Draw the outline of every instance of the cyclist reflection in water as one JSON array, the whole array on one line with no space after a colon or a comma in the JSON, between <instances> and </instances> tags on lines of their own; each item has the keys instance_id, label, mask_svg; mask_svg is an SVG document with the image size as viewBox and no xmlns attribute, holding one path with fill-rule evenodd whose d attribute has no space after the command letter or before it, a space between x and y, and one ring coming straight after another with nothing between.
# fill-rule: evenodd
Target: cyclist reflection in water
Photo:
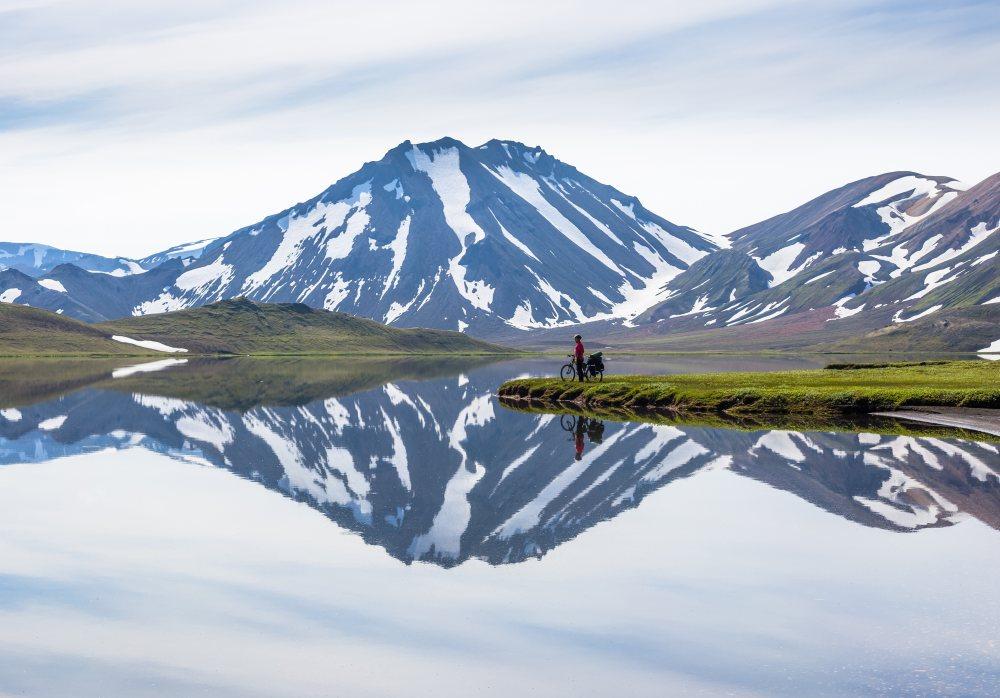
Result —
<instances>
[{"instance_id":1,"label":"cyclist reflection in water","mask_svg":"<svg viewBox=\"0 0 1000 698\"><path fill-rule=\"evenodd\" d=\"M600 420L583 417L577 417L574 433L575 460L581 460L584 450L584 435L586 434L591 443L601 444L603 440L604 423Z\"/></svg>"}]
</instances>

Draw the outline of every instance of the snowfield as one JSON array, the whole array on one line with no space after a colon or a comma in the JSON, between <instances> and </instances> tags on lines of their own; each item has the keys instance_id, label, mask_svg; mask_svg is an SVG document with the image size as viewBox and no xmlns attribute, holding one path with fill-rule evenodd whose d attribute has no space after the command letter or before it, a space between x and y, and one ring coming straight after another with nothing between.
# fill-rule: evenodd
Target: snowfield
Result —
<instances>
[{"instance_id":1,"label":"snowfield","mask_svg":"<svg viewBox=\"0 0 1000 698\"><path fill-rule=\"evenodd\" d=\"M111 339L118 342L132 345L147 349L164 352L173 353L185 353L189 351L185 348L181 348L171 347L159 342L148 340L140 340L118 335L113 335Z\"/></svg>"}]
</instances>

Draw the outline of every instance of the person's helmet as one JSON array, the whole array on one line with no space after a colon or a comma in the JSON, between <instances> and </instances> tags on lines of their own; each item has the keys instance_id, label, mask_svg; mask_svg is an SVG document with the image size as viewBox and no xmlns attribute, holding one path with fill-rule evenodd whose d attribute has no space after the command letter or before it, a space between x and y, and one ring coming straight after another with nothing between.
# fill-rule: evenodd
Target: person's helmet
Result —
<instances>
[{"instance_id":1,"label":"person's helmet","mask_svg":"<svg viewBox=\"0 0 1000 698\"><path fill-rule=\"evenodd\" d=\"M577 341L578 341L582 340L582 336L579 334L578 334L574 336L574 340Z\"/></svg>"}]
</instances>

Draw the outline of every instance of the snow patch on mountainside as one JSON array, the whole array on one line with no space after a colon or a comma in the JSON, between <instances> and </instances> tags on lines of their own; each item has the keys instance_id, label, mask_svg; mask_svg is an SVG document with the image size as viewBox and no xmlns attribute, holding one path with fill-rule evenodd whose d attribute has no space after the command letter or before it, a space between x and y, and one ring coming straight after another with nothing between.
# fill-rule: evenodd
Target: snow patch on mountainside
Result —
<instances>
[{"instance_id":1,"label":"snow patch on mountainside","mask_svg":"<svg viewBox=\"0 0 1000 698\"><path fill-rule=\"evenodd\" d=\"M625 244L607 225L595 218L583 208L574 203L569 197L564 187L550 178L542 178L550 188L554 192L562 198L564 202L570 206L589 221L597 228L619 245L625 246Z\"/></svg>"},{"instance_id":2,"label":"snow patch on mountainside","mask_svg":"<svg viewBox=\"0 0 1000 698\"><path fill-rule=\"evenodd\" d=\"M342 278L342 274L338 272L331 288L328 292L324 300L323 306L325 310L336 310L343 301L347 299L350 294L350 283Z\"/></svg>"},{"instance_id":3,"label":"snow patch on mountainside","mask_svg":"<svg viewBox=\"0 0 1000 698\"><path fill-rule=\"evenodd\" d=\"M877 208L876 212L884 224L889 228L889 232L879 237L863 241L862 248L866 251L882 246L886 240L897 235L914 224L935 213L958 196L957 191L945 191L936 181L918 176L908 175L892 181L853 205L855 208L879 203L897 197L903 197ZM904 210L909 202L918 197L928 197L934 199L933 203L924 211L918 215L911 215Z\"/></svg>"},{"instance_id":4,"label":"snow patch on mountainside","mask_svg":"<svg viewBox=\"0 0 1000 698\"><path fill-rule=\"evenodd\" d=\"M168 289L164 289L157 297L150 301L146 301L134 307L132 311L132 315L136 316L169 312L184 309L187 305L183 298L178 297L172 294Z\"/></svg>"},{"instance_id":5,"label":"snow patch on mountainside","mask_svg":"<svg viewBox=\"0 0 1000 698\"><path fill-rule=\"evenodd\" d=\"M630 203L626 206L622 201L612 198L611 202L623 213L637 223L648 232L673 255L686 264L690 265L708 254L708 252L694 248L683 240L672 235L654 222L640 220L635 212L634 204ZM709 242L721 248L725 248L731 246L727 238L720 237L724 244L717 243L712 236L692 231Z\"/></svg>"},{"instance_id":6,"label":"snow patch on mountainside","mask_svg":"<svg viewBox=\"0 0 1000 698\"><path fill-rule=\"evenodd\" d=\"M41 421L38 425L38 429L44 431L55 431L62 427L68 417L67 415L61 415Z\"/></svg>"},{"instance_id":7,"label":"snow patch on mountainside","mask_svg":"<svg viewBox=\"0 0 1000 698\"><path fill-rule=\"evenodd\" d=\"M44 288L61 293L67 293L65 286L60 282L58 280L45 278L37 279L37 283Z\"/></svg>"},{"instance_id":8,"label":"snow patch on mountainside","mask_svg":"<svg viewBox=\"0 0 1000 698\"><path fill-rule=\"evenodd\" d=\"M543 195L539 183L532 177L524 173L516 172L506 165L501 165L496 171L488 170L515 194L533 207L562 235L616 273L622 274L621 269L576 226L552 205Z\"/></svg>"},{"instance_id":9,"label":"snow patch on mountainside","mask_svg":"<svg viewBox=\"0 0 1000 698\"><path fill-rule=\"evenodd\" d=\"M497 221L502 236L527 256L538 262L541 261L530 249L527 245L513 235L501 224Z\"/></svg>"},{"instance_id":10,"label":"snow patch on mountainside","mask_svg":"<svg viewBox=\"0 0 1000 698\"><path fill-rule=\"evenodd\" d=\"M768 286L774 287L791 278L802 269L804 265L792 270L792 264L805 247L804 243L796 242L778 250L763 258L753 257L760 267L771 274L772 279Z\"/></svg>"},{"instance_id":11,"label":"snow patch on mountainside","mask_svg":"<svg viewBox=\"0 0 1000 698\"><path fill-rule=\"evenodd\" d=\"M881 264L877 261L869 260L858 261L857 267L859 272L866 277L866 281L871 282L871 280L881 267Z\"/></svg>"},{"instance_id":12,"label":"snow patch on mountainside","mask_svg":"<svg viewBox=\"0 0 1000 698\"><path fill-rule=\"evenodd\" d=\"M992 228L987 228L987 224L984 220L971 228L969 232L969 237L964 244L957 248L947 250L941 254L925 263L918 266L913 267L912 271L918 271L936 266L957 257L974 248L986 240L994 233L1000 230L1000 225Z\"/></svg>"},{"instance_id":13,"label":"snow patch on mountainside","mask_svg":"<svg viewBox=\"0 0 1000 698\"><path fill-rule=\"evenodd\" d=\"M915 300L923 297L935 289L959 278L963 272L957 271L952 277L946 277L951 270L950 266L945 268L933 271L927 274L924 280L924 288L904 299L904 301Z\"/></svg>"},{"instance_id":14,"label":"snow patch on mountainside","mask_svg":"<svg viewBox=\"0 0 1000 698\"><path fill-rule=\"evenodd\" d=\"M865 306L865 302L856 308L846 308L845 304L856 296L853 293L840 299L833 304L835 317L830 319L832 320L850 317L862 311Z\"/></svg>"},{"instance_id":15,"label":"snow patch on mountainside","mask_svg":"<svg viewBox=\"0 0 1000 698\"><path fill-rule=\"evenodd\" d=\"M854 204L855 208L861 207L882 202L909 192L908 199L917 196L928 196L938 192L938 184L934 180L912 175L906 175L888 183L879 189L872 192Z\"/></svg>"},{"instance_id":16,"label":"snow patch on mountainside","mask_svg":"<svg viewBox=\"0 0 1000 698\"><path fill-rule=\"evenodd\" d=\"M628 282L624 282L619 288L619 293L624 297L623 301L613 306L609 313L603 314L598 319L609 319L617 317L623 318L625 326L633 326L632 320L662 300L662 295L666 290L666 284L680 274L684 270L670 264L651 249L638 242L633 242L633 248L640 254L654 267L654 272L644 284L638 288L634 288Z\"/></svg>"},{"instance_id":17,"label":"snow patch on mountainside","mask_svg":"<svg viewBox=\"0 0 1000 698\"><path fill-rule=\"evenodd\" d=\"M811 284L835 273L836 270L831 270L831 271L820 274L806 281L805 285Z\"/></svg>"},{"instance_id":18,"label":"snow patch on mountainside","mask_svg":"<svg viewBox=\"0 0 1000 698\"><path fill-rule=\"evenodd\" d=\"M306 242L321 235L330 234L342 225L349 214L365 207L371 202L370 181L356 186L348 199L330 203L320 202L302 215L290 214L277 223L283 234L270 259L260 268L247 276L242 286L243 293L250 293L263 286L276 275L292 267L298 261ZM330 242L334 256L339 254L346 243L337 244L334 237ZM356 227L350 231L343 234L350 235L351 247L356 236L361 233ZM362 229L368 220L363 220Z\"/></svg>"},{"instance_id":19,"label":"snow patch on mountainside","mask_svg":"<svg viewBox=\"0 0 1000 698\"><path fill-rule=\"evenodd\" d=\"M881 255L871 254L873 258L884 261L896 267L890 274L890 278L897 278L914 266L923 258L932 253L943 236L938 234L927 239L917 251L911 254L908 251L907 243L898 245L891 250L889 255Z\"/></svg>"},{"instance_id":20,"label":"snow patch on mountainside","mask_svg":"<svg viewBox=\"0 0 1000 698\"><path fill-rule=\"evenodd\" d=\"M151 350L164 352L175 353L181 352L184 353L188 352L188 349L184 348L171 347L162 343L150 340L140 340L118 335L113 335L111 339L117 342L128 344Z\"/></svg>"},{"instance_id":21,"label":"snow patch on mountainside","mask_svg":"<svg viewBox=\"0 0 1000 698\"><path fill-rule=\"evenodd\" d=\"M424 172L430 178L432 186L442 204L445 221L455 234L460 246L460 252L449 260L448 271L460 295L475 308L489 311L495 289L483 280L466 280L467 268L461 262L468 247L467 238L472 235L471 246L485 240L485 233L468 212L467 208L471 200L471 191L467 180L460 166L460 155L458 149L453 147L434 151L430 157L415 145L406 155L414 170Z\"/></svg>"},{"instance_id":22,"label":"snow patch on mountainside","mask_svg":"<svg viewBox=\"0 0 1000 698\"><path fill-rule=\"evenodd\" d=\"M696 298L691 309L687 312L671 315L671 318L683 317L709 311L716 308L707 307L708 295L706 294Z\"/></svg>"},{"instance_id":23,"label":"snow patch on mountainside","mask_svg":"<svg viewBox=\"0 0 1000 698\"><path fill-rule=\"evenodd\" d=\"M184 291L193 291L197 293L203 293L213 287L223 289L234 279L234 271L232 266L224 263L222 255L210 264L192 269L181 274L175 282L175 286Z\"/></svg>"},{"instance_id":24,"label":"snow patch on mountainside","mask_svg":"<svg viewBox=\"0 0 1000 698\"><path fill-rule=\"evenodd\" d=\"M942 303L931 307L910 317L903 318L904 310L897 311L893 316L892 321L897 323L904 322L911 322L920 319L936 312L942 308Z\"/></svg>"},{"instance_id":25,"label":"snow patch on mountainside","mask_svg":"<svg viewBox=\"0 0 1000 698\"><path fill-rule=\"evenodd\" d=\"M15 288L9 288L0 293L0 303L13 303L20 297L22 293L21 289Z\"/></svg>"},{"instance_id":26,"label":"snow patch on mountainside","mask_svg":"<svg viewBox=\"0 0 1000 698\"><path fill-rule=\"evenodd\" d=\"M389 291L395 287L398 282L399 274L405 260L408 245L411 216L407 215L401 223L396 235L393 239L386 247L392 254L392 266L384 284L380 297L383 298Z\"/></svg>"},{"instance_id":27,"label":"snow patch on mountainside","mask_svg":"<svg viewBox=\"0 0 1000 698\"><path fill-rule=\"evenodd\" d=\"M187 243L168 249L164 254L175 256L188 256L195 255L199 253L212 242L219 238L209 238L201 240Z\"/></svg>"},{"instance_id":28,"label":"snow patch on mountainside","mask_svg":"<svg viewBox=\"0 0 1000 698\"><path fill-rule=\"evenodd\" d=\"M991 253L985 254L973 261L969 266L973 267L977 266L996 257L1000 252L1000 250Z\"/></svg>"},{"instance_id":29,"label":"snow patch on mountainside","mask_svg":"<svg viewBox=\"0 0 1000 698\"><path fill-rule=\"evenodd\" d=\"M683 240L672 235L657 224L653 222L644 222L640 221L640 225L648 232L654 236L670 253L688 265L692 264L708 254L707 251L700 250L693 247Z\"/></svg>"}]
</instances>

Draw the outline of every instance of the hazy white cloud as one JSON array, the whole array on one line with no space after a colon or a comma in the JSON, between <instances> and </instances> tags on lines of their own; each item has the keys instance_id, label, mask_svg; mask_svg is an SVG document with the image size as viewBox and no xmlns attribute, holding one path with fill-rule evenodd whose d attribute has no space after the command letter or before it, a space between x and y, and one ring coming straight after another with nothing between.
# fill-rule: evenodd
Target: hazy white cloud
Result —
<instances>
[{"instance_id":1,"label":"hazy white cloud","mask_svg":"<svg viewBox=\"0 0 1000 698\"><path fill-rule=\"evenodd\" d=\"M993 3L799 2L788 0L681 2L437 2L433 3L251 2L224 0L123 4L85 0L0 2L0 239L32 240L107 253L143 254L181 241L225 233L311 196L404 139L431 140L448 134L474 145L497 136L537 144L601 180L639 196L650 208L679 223L721 232L757 220L852 179L887 170L911 169L975 180L994 171L1000 98L989 87L1000 79L1000 12Z\"/></svg>"}]
</instances>

